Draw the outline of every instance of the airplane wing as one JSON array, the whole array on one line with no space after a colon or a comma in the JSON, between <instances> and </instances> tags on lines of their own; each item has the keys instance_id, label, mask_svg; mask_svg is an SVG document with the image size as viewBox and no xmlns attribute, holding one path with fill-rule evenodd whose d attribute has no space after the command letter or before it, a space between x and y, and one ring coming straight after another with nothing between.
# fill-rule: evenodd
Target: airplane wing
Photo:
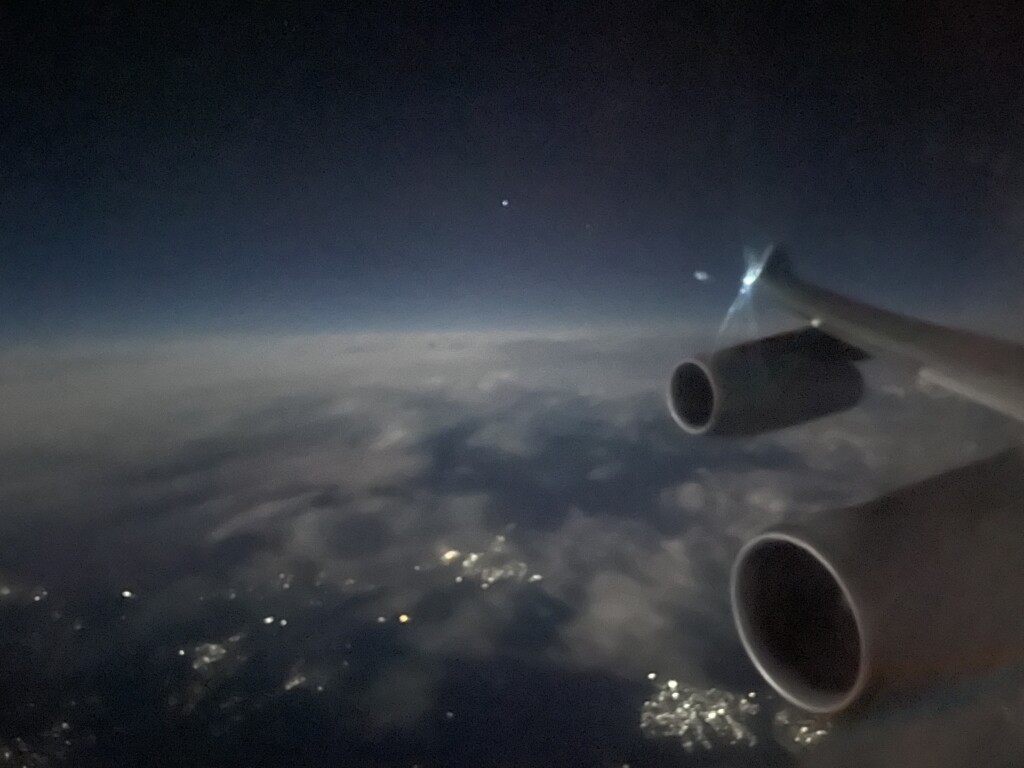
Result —
<instances>
[{"instance_id":1,"label":"airplane wing","mask_svg":"<svg viewBox=\"0 0 1024 768\"><path fill-rule=\"evenodd\" d=\"M734 561L730 582L733 616L742 643L755 666L779 694L802 709L822 714L856 709L889 692L914 696L927 688L975 678L1024 661L1024 570L1024 517L1020 513L1024 452L1018 451L899 490L865 505L794 517L747 540ZM897 356L915 364L923 378L1020 421L1024 421L1024 346L920 320L862 303L797 278L782 251L773 248L744 276L744 291L756 286L812 326L694 355L678 363L668 382L668 407L677 424L690 435L748 435L789 427L856 406L865 385L856 364L865 354Z\"/></svg>"},{"instance_id":2,"label":"airplane wing","mask_svg":"<svg viewBox=\"0 0 1024 768\"><path fill-rule=\"evenodd\" d=\"M872 354L887 353L917 363L922 379L1018 420L1024 421L1024 346L1007 341L916 319L854 300L804 281L794 274L784 251L772 246L755 281L759 291L764 291L792 312L807 319L813 326L835 338Z\"/></svg>"}]
</instances>

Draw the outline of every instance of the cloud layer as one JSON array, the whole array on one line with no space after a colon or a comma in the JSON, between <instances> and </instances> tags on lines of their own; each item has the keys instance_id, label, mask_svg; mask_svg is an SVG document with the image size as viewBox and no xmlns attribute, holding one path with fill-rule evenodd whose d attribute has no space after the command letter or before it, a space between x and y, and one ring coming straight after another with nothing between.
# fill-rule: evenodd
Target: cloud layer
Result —
<instances>
[{"instance_id":1,"label":"cloud layer","mask_svg":"<svg viewBox=\"0 0 1024 768\"><path fill-rule=\"evenodd\" d=\"M874 387L864 407L819 423L744 441L690 440L674 427L661 402L663 382L674 361L701 341L672 334L438 334L243 338L97 348L12 350L2 355L0 430L0 555L0 660L11 682L0 695L9 717L0 736L12 754L59 764L244 764L263 753L286 765L345 760L347 764L648 764L689 758L676 744L642 738L638 721L652 671L696 686L761 687L732 630L725 585L732 556L747 536L793 512L851 503L999 448L1013 434L986 413L922 396L891 370L872 370ZM790 757L765 731L756 760L786 762ZM755 759L746 746L722 758ZM169 751L184 735L192 747Z\"/></svg>"}]
</instances>

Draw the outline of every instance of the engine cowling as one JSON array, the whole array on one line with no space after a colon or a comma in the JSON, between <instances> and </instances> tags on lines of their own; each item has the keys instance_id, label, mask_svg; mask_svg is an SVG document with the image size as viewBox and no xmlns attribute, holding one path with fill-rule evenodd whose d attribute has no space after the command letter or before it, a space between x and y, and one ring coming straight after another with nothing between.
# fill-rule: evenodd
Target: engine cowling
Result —
<instances>
[{"instance_id":1,"label":"engine cowling","mask_svg":"<svg viewBox=\"0 0 1024 768\"><path fill-rule=\"evenodd\" d=\"M670 413L682 429L690 434L749 435L790 426L847 409L859 402L864 392L863 378L853 362L864 358L862 352L813 328L808 328L748 342L684 360L673 371L667 392Z\"/></svg>"},{"instance_id":2,"label":"engine cowling","mask_svg":"<svg viewBox=\"0 0 1024 768\"><path fill-rule=\"evenodd\" d=\"M743 546L732 569L731 592L734 618L742 643L761 674L785 699L810 712L833 713L861 704L886 691L912 695L1000 670L1024 658L1024 508L1024 465L1018 452L1008 452L993 459L950 472L896 492L864 506L823 513L760 534Z\"/></svg>"}]
</instances>

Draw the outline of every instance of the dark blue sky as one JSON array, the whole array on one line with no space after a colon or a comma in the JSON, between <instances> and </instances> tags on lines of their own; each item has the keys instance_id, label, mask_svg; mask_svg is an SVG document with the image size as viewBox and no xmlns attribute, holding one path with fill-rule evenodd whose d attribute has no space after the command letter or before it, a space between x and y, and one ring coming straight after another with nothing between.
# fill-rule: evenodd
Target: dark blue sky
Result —
<instances>
[{"instance_id":1,"label":"dark blue sky","mask_svg":"<svg viewBox=\"0 0 1024 768\"><path fill-rule=\"evenodd\" d=\"M1018 296L1024 166L1019 136L1024 118L1024 23L1014 7L944 3L815 3L754 11L730 3L173 3L26 3L0 12L0 327L3 338L233 330L523 326L657 320L721 314L742 268L742 245L785 240L808 275L871 299L917 309L942 301L949 311ZM702 284L691 277L699 268L717 279Z\"/></svg>"}]
</instances>

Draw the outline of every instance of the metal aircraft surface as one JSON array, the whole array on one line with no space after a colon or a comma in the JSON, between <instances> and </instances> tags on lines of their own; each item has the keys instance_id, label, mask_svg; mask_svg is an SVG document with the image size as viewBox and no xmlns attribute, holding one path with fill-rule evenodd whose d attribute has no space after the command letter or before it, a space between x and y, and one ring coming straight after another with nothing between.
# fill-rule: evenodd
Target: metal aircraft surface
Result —
<instances>
[{"instance_id":1,"label":"metal aircraft surface","mask_svg":"<svg viewBox=\"0 0 1024 768\"><path fill-rule=\"evenodd\" d=\"M742 547L733 565L730 587L734 619L744 648L761 674L784 698L810 712L831 713L867 707L882 692L911 692L1024 661L1024 462L1019 452L1012 451L896 491L866 505L818 513L762 532ZM801 423L855 406L865 390L856 363L870 356L893 355L913 364L922 379L1019 421L1024 421L1024 346L927 322L865 304L805 282L795 275L783 251L767 250L756 272L743 280L808 322L808 327L700 355L679 363L671 377L668 395L670 413L682 429L692 435L747 435Z\"/></svg>"}]
</instances>

